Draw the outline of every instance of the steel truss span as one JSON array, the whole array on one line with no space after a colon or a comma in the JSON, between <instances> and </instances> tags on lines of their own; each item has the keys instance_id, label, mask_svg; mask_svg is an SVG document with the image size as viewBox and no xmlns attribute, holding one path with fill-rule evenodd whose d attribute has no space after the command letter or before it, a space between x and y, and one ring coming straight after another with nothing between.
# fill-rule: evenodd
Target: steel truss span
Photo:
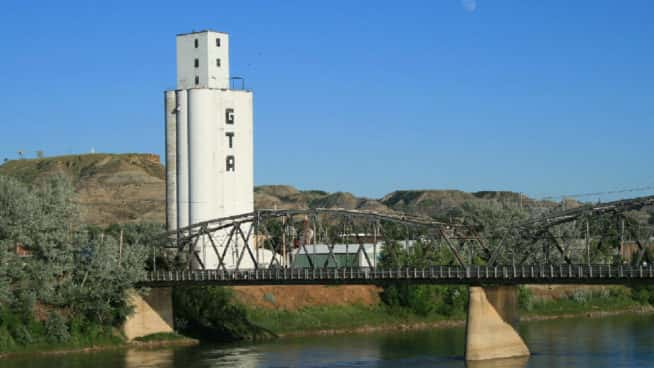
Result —
<instances>
[{"instance_id":1,"label":"steel truss span","mask_svg":"<svg viewBox=\"0 0 654 368\"><path fill-rule=\"evenodd\" d=\"M146 287L162 287L178 285L260 285L283 284L287 285L320 284L373 284L382 285L389 282L404 282L416 284L465 284L469 285L486 284L616 284L649 283L654 279L654 270L652 266L640 267L604 265L564 265L493 266L471 266L467 267L453 266L439 266L423 268L374 269L368 268L305 268L245 270L213 270L167 271L150 272L139 285Z\"/></svg>"},{"instance_id":2,"label":"steel truss span","mask_svg":"<svg viewBox=\"0 0 654 368\"><path fill-rule=\"evenodd\" d=\"M245 270L271 270L276 273L281 269L315 270L326 275L334 269L360 269L375 282L384 276L375 272L382 267L391 268L420 267L416 270L431 270L433 266L455 266L462 270L478 266L512 266L517 271L528 265L611 265L615 266L627 262L635 266L652 264L649 250L654 235L651 225L637 223L629 216L629 212L654 205L654 196L598 204L590 204L573 209L551 212L545 215L508 224L490 230L478 228L474 223L437 221L430 218L344 209L262 210L195 224L166 234L160 239L153 242L153 270L187 270L195 272L187 275L214 275L203 271L224 271L235 277L249 274ZM629 242L630 253L625 257L625 242ZM313 281L336 282L311 277ZM275 281L266 275L264 280Z\"/></svg>"}]
</instances>

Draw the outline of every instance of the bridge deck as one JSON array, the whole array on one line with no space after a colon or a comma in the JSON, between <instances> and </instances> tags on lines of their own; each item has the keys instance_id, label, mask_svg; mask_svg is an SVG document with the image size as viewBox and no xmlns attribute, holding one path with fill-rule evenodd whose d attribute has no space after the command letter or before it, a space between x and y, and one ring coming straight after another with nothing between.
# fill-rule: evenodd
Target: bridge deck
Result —
<instances>
[{"instance_id":1,"label":"bridge deck","mask_svg":"<svg viewBox=\"0 0 654 368\"><path fill-rule=\"evenodd\" d=\"M650 266L637 267L614 265L564 265L504 266L491 267L483 266L460 267L456 266L437 266L425 268L401 268L397 269L365 268L302 268L242 270L212 270L166 271L149 272L138 285L149 287L162 287L184 285L224 285L228 286L251 285L276 285L343 284L381 284L394 281L408 282L418 284L465 284L469 285L490 284L617 284L646 283L654 281L654 268Z\"/></svg>"}]
</instances>

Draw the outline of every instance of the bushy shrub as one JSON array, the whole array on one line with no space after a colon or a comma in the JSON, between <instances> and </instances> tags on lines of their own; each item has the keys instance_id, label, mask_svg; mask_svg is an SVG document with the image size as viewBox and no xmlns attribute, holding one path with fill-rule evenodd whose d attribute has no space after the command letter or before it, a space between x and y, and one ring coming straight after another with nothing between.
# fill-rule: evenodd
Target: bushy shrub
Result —
<instances>
[{"instance_id":1,"label":"bushy shrub","mask_svg":"<svg viewBox=\"0 0 654 368\"><path fill-rule=\"evenodd\" d=\"M520 309L527 311L531 311L533 307L533 295L531 291L523 285L518 286L518 305Z\"/></svg>"},{"instance_id":2,"label":"bushy shrub","mask_svg":"<svg viewBox=\"0 0 654 368\"><path fill-rule=\"evenodd\" d=\"M649 298L650 298L648 290L644 289L635 290L633 296L634 296L634 300L638 301L641 304L648 304L649 302Z\"/></svg>"},{"instance_id":3,"label":"bushy shrub","mask_svg":"<svg viewBox=\"0 0 654 368\"><path fill-rule=\"evenodd\" d=\"M588 293L582 290L576 290L571 294L570 294L569 298L577 303L582 304L586 303L588 301L589 297Z\"/></svg>"},{"instance_id":4,"label":"bushy shrub","mask_svg":"<svg viewBox=\"0 0 654 368\"><path fill-rule=\"evenodd\" d=\"M612 298L619 300L630 300L631 298L631 294L629 289L628 288L618 287L615 288L611 288L609 292L609 297Z\"/></svg>"},{"instance_id":5,"label":"bushy shrub","mask_svg":"<svg viewBox=\"0 0 654 368\"><path fill-rule=\"evenodd\" d=\"M53 343L63 343L80 333L108 337L107 328L120 324L130 312L126 293L144 273L147 248L143 244L158 228L154 225L135 226L129 227L121 248L117 239L109 234L105 236L97 236L98 228L82 226L71 183L63 177L50 177L29 186L7 177L0 176L0 306L0 346L23 346L42 341ZM51 313L45 322L34 321L34 306L38 304ZM30 257L19 257L14 250L19 245L30 252ZM63 316L62 311L73 320L69 324Z\"/></svg>"},{"instance_id":6,"label":"bushy shrub","mask_svg":"<svg viewBox=\"0 0 654 368\"><path fill-rule=\"evenodd\" d=\"M434 313L447 316L451 316L463 313L467 304L468 296L466 287L460 286L415 285L403 283L392 283L384 286L381 296L382 301L387 305L394 308L405 308L416 314L425 316Z\"/></svg>"},{"instance_id":7,"label":"bushy shrub","mask_svg":"<svg viewBox=\"0 0 654 368\"><path fill-rule=\"evenodd\" d=\"M46 336L48 341L52 343L64 343L70 339L70 333L66 321L60 314L56 313L50 313L45 323L45 330Z\"/></svg>"},{"instance_id":8,"label":"bushy shrub","mask_svg":"<svg viewBox=\"0 0 654 368\"><path fill-rule=\"evenodd\" d=\"M0 351L8 351L12 349L16 346L16 343L14 339L11 334L6 327L7 326L2 325L4 326L0 326Z\"/></svg>"},{"instance_id":9,"label":"bushy shrub","mask_svg":"<svg viewBox=\"0 0 654 368\"><path fill-rule=\"evenodd\" d=\"M644 305L649 304L654 305L654 286L644 285L634 285L631 290L631 297L635 300Z\"/></svg>"},{"instance_id":10,"label":"bushy shrub","mask_svg":"<svg viewBox=\"0 0 654 368\"><path fill-rule=\"evenodd\" d=\"M244 339L255 339L259 337L268 336L273 334L253 324L248 320L247 313L244 307L235 302L230 288L214 286L192 286L194 287L176 288L173 293L173 301L177 324L175 328L188 333L206 339L220 341L228 341Z\"/></svg>"}]
</instances>

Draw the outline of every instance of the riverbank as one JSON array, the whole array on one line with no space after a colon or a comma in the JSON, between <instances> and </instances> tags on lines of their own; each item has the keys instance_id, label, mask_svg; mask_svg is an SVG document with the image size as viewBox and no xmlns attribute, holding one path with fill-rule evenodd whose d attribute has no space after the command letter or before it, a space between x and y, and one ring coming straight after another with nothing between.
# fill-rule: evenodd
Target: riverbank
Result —
<instances>
[{"instance_id":1,"label":"riverbank","mask_svg":"<svg viewBox=\"0 0 654 368\"><path fill-rule=\"evenodd\" d=\"M132 341L126 341L123 337L116 336L112 339L98 341L94 344L87 346L76 346L72 344L40 344L18 348L11 351L4 352L0 352L0 359L25 356L40 355L56 355L76 353L86 353L102 351L128 349L132 348L145 349L150 349L162 347L190 346L199 344L199 340L173 333L151 335L136 339Z\"/></svg>"},{"instance_id":2,"label":"riverbank","mask_svg":"<svg viewBox=\"0 0 654 368\"><path fill-rule=\"evenodd\" d=\"M360 305L307 307L295 310L243 307L249 322L273 333L278 337L358 333L456 327L465 325L465 311L455 308L448 314L419 314L404 308L393 308L380 304L372 306ZM598 289L580 289L565 295L559 295L555 298L544 298L540 295L535 297L528 288L521 288L519 293L520 315L522 321L528 321L573 318L597 318L619 314L654 314L654 307L626 287L609 287Z\"/></svg>"},{"instance_id":3,"label":"riverbank","mask_svg":"<svg viewBox=\"0 0 654 368\"><path fill-rule=\"evenodd\" d=\"M384 325L366 325L350 328L337 328L297 331L281 333L276 336L280 338L308 336L333 335L359 333L369 333L399 331L411 331L446 328L461 327L465 326L466 321L464 317L455 319L427 321L421 322L392 323ZM556 315L549 314L545 315L540 315L528 314L520 318L521 322L556 320L579 318L600 318L621 315L647 315L654 314L654 308L650 306L638 306L620 310L602 311L592 310L573 313L568 313Z\"/></svg>"},{"instance_id":4,"label":"riverbank","mask_svg":"<svg viewBox=\"0 0 654 368\"><path fill-rule=\"evenodd\" d=\"M228 289L219 288L210 290L205 299L200 299L195 294L189 299L196 307L199 300L210 302L201 309L206 311L206 316L213 316L212 323L217 327L205 330L203 336L194 335L192 330L187 329L184 333L195 338L174 334L156 334L128 342L115 330L96 335L92 338L88 336L74 335L74 343L62 344L31 344L15 347L11 350L0 353L0 357L18 356L29 354L58 354L132 348L153 348L165 346L181 346L198 344L200 340L214 340L224 342L243 340L263 340L288 337L419 330L461 327L465 325L465 308L445 310L448 314L429 313L421 314L407 308L392 307L382 303L371 305L358 304L350 305L325 305L304 307L293 310L282 308L266 308L259 306L246 306L233 297ZM623 314L654 314L654 307L630 289L625 287L592 290L576 290L564 296L545 298L540 295L535 297L527 288L520 288L519 298L521 321L533 321L578 318L595 318Z\"/></svg>"},{"instance_id":5,"label":"riverbank","mask_svg":"<svg viewBox=\"0 0 654 368\"><path fill-rule=\"evenodd\" d=\"M275 338L287 338L307 336L320 336L358 334L399 331L403 332L460 327L465 326L465 316L457 316L450 319L442 316L407 317L403 320L396 316L394 320L384 324L366 324L355 327L296 330L277 334ZM38 352L35 348L19 351L0 353L0 359L36 355L56 355L130 349L155 349L165 347L177 347L190 346L200 344L199 340L176 334L158 334L141 338L134 341L112 344L73 348L66 348L59 346L40 346ZM638 305L626 309L603 311L599 311L592 307L587 310L556 315L552 314L539 314L527 313L521 318L521 322L569 319L594 319L619 315L654 315L654 307ZM371 319L367 318L366 323L370 323Z\"/></svg>"}]
</instances>

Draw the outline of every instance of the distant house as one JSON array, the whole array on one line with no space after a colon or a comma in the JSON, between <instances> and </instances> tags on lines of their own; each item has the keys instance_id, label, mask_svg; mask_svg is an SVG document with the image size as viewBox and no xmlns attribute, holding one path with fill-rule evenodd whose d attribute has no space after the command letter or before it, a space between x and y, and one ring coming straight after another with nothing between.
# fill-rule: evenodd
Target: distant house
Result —
<instances>
[{"instance_id":1,"label":"distant house","mask_svg":"<svg viewBox=\"0 0 654 368\"><path fill-rule=\"evenodd\" d=\"M382 240L375 243L371 242L364 242L364 237L360 237L362 247L358 242L346 243L338 243L333 245L332 253L330 256L330 246L326 244L308 244L304 247L294 248L290 255L290 262L291 267L310 267L312 261L314 267L376 267L381 258L385 244ZM401 247L411 248L416 244L415 240L399 241Z\"/></svg>"},{"instance_id":2,"label":"distant house","mask_svg":"<svg viewBox=\"0 0 654 368\"><path fill-rule=\"evenodd\" d=\"M374 243L364 243L361 250L359 244L334 244L331 256L330 253L330 246L326 244L309 244L305 246L306 250L301 247L293 250L290 261L291 267L310 267L312 262L314 267L375 267L379 259L384 246L383 242ZM366 258L367 254L368 260Z\"/></svg>"}]
</instances>

